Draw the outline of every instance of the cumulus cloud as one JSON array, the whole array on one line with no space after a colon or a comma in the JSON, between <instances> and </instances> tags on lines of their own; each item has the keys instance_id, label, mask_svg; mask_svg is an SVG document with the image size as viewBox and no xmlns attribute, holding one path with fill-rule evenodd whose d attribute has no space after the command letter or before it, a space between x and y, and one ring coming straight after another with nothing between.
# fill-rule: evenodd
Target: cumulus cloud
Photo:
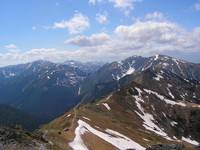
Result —
<instances>
[{"instance_id":1,"label":"cumulus cloud","mask_svg":"<svg viewBox=\"0 0 200 150\"><path fill-rule=\"evenodd\" d=\"M34 49L24 52L20 52L16 53L12 52L0 53L0 66L11 64L22 63L31 61L39 59L44 59L57 62L61 62L70 59L86 61L98 60L102 61L110 61L122 59L129 56L134 55L146 55L144 56L152 55L156 53L167 54L172 53L191 54L199 56L200 50L200 27L195 28L191 31L189 31L175 23L167 20L156 20L144 19L133 23L129 25L120 25L115 28L111 34L101 33L93 34L89 36L81 35L70 38L65 41L66 44L78 46L75 50L62 50L53 48L49 49L41 48L43 49Z\"/></svg>"},{"instance_id":2,"label":"cumulus cloud","mask_svg":"<svg viewBox=\"0 0 200 150\"><path fill-rule=\"evenodd\" d=\"M89 18L81 13L77 12L76 12L72 18L68 20L64 20L59 22L55 22L52 28L57 29L68 29L69 33L72 34L77 34L82 32L88 28L90 27L90 23Z\"/></svg>"},{"instance_id":3,"label":"cumulus cloud","mask_svg":"<svg viewBox=\"0 0 200 150\"><path fill-rule=\"evenodd\" d=\"M137 22L132 25L128 26L122 26L124 25L119 26L115 29L115 33L119 36L119 38L123 39L127 41L137 41L137 44L141 43L142 44L143 43L142 51L147 53L150 52L157 51L161 52L168 51L183 51L181 52L188 51L192 52L196 51L200 51L199 46L199 39L200 35L199 32L199 28L194 29L193 32L191 32L187 31L176 24L171 22L165 21L157 22L159 21L146 21L142 22Z\"/></svg>"},{"instance_id":4,"label":"cumulus cloud","mask_svg":"<svg viewBox=\"0 0 200 150\"><path fill-rule=\"evenodd\" d=\"M106 12L102 12L104 13L100 13L96 14L96 19L98 23L103 24L107 24L109 22L108 19L108 13Z\"/></svg>"},{"instance_id":5,"label":"cumulus cloud","mask_svg":"<svg viewBox=\"0 0 200 150\"><path fill-rule=\"evenodd\" d=\"M200 0L198 0L195 5L196 6L194 6L197 11L200 11Z\"/></svg>"},{"instance_id":6,"label":"cumulus cloud","mask_svg":"<svg viewBox=\"0 0 200 150\"><path fill-rule=\"evenodd\" d=\"M130 25L121 25L117 26L106 42L100 44L94 43L96 42L91 42L91 37L80 36L73 39L67 40L66 44L72 44L78 46L80 51L84 51L85 54L91 54L95 55L92 58L98 59L99 57L103 58L107 60L123 58L136 54L141 55L151 55L154 53L178 52L186 53L193 53L200 52L200 28L195 28L192 32L187 30L172 22L164 20L160 21L152 20L144 20L140 21L134 23Z\"/></svg>"},{"instance_id":7,"label":"cumulus cloud","mask_svg":"<svg viewBox=\"0 0 200 150\"><path fill-rule=\"evenodd\" d=\"M176 24L168 22L162 22L150 21L146 21L144 22L137 22L129 26L123 25L116 27L115 32L119 37L124 39L127 40L135 40L139 42L163 42L161 43L173 41L176 35L176 33L180 32L180 29Z\"/></svg>"},{"instance_id":8,"label":"cumulus cloud","mask_svg":"<svg viewBox=\"0 0 200 150\"><path fill-rule=\"evenodd\" d=\"M83 36L77 36L66 40L65 43L68 44L79 46L85 47L90 46L95 46L105 44L109 39L110 41L110 36L108 34L104 33L100 33L96 34L92 34L91 36L87 36L81 35Z\"/></svg>"}]
</instances>

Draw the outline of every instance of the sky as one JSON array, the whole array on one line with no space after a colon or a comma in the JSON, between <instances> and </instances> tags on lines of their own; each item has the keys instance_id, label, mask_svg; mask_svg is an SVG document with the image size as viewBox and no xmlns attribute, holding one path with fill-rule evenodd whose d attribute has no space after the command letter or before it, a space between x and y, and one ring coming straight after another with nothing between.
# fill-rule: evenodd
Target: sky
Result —
<instances>
[{"instance_id":1,"label":"sky","mask_svg":"<svg viewBox=\"0 0 200 150\"><path fill-rule=\"evenodd\" d=\"M150 56L157 54L161 54L168 55L196 63L200 63L200 0L14 0L1 0L0 5L0 66L12 65L22 63L43 59L55 62L62 62L66 60L93 61L109 61L120 60L133 55Z\"/></svg>"}]
</instances>

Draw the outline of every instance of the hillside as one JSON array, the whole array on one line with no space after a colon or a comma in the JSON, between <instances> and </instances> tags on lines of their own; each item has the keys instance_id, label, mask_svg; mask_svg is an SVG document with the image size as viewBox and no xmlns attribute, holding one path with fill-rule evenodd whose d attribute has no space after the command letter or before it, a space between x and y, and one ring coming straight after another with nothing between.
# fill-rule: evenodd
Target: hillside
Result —
<instances>
[{"instance_id":1,"label":"hillside","mask_svg":"<svg viewBox=\"0 0 200 150\"><path fill-rule=\"evenodd\" d=\"M112 150L117 148L120 149L132 149L141 150L153 145L160 143L167 144L183 144L185 150L191 150L195 149L199 143L200 135L199 127L200 119L200 105L190 102L179 100L174 101L172 98L167 98L167 95L162 95L159 93L151 90L144 86L134 82L128 85L128 86L110 94L104 98L93 103L83 105L74 109L50 123L44 126L43 130L47 135L48 140L54 143L56 149L70 149L70 147L76 150L81 148L82 150L93 149L98 150L105 149ZM96 147L97 143L99 147Z\"/></svg>"},{"instance_id":2,"label":"hillside","mask_svg":"<svg viewBox=\"0 0 200 150\"><path fill-rule=\"evenodd\" d=\"M42 122L38 119L32 116L31 115L20 110L7 105L1 104L0 105L0 126L14 127L19 125L26 129L31 130L38 128L41 123Z\"/></svg>"}]
</instances>

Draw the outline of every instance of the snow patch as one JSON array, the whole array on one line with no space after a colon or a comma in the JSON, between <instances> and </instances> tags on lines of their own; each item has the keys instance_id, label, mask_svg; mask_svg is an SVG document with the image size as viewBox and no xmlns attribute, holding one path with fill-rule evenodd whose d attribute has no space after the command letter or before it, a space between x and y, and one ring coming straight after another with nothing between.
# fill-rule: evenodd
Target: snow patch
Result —
<instances>
[{"instance_id":1,"label":"snow patch","mask_svg":"<svg viewBox=\"0 0 200 150\"><path fill-rule=\"evenodd\" d=\"M81 87L79 87L78 90L78 97L80 95L81 91Z\"/></svg>"},{"instance_id":2,"label":"snow patch","mask_svg":"<svg viewBox=\"0 0 200 150\"><path fill-rule=\"evenodd\" d=\"M82 117L85 119L89 121L90 121L92 120L86 117Z\"/></svg>"},{"instance_id":3,"label":"snow patch","mask_svg":"<svg viewBox=\"0 0 200 150\"><path fill-rule=\"evenodd\" d=\"M198 146L200 143L196 142L198 141L192 140L189 138L182 137L182 140L193 145L194 145Z\"/></svg>"},{"instance_id":4,"label":"snow patch","mask_svg":"<svg viewBox=\"0 0 200 150\"><path fill-rule=\"evenodd\" d=\"M108 129L105 130L106 133L100 131L92 127L88 124L85 122L81 120L78 120L78 124L79 124L75 131L76 136L75 137L73 141L74 142L69 143L70 147L74 150L88 150L88 149L84 144L83 139L82 141L81 135L85 133L85 132L89 132L92 133L102 139L111 144L117 148L121 150L131 149L140 150L145 150L145 147L142 146L124 135L115 131Z\"/></svg>"},{"instance_id":5,"label":"snow patch","mask_svg":"<svg viewBox=\"0 0 200 150\"><path fill-rule=\"evenodd\" d=\"M162 95L161 95L156 92L146 89L144 89L144 91L150 94L154 94L156 96L161 100L166 102L167 104L174 105L178 105L184 107L187 105L181 102L177 102L167 99Z\"/></svg>"},{"instance_id":6,"label":"snow patch","mask_svg":"<svg viewBox=\"0 0 200 150\"><path fill-rule=\"evenodd\" d=\"M144 127L148 130L153 132L164 137L165 138L169 140L171 140L171 138L167 136L167 134L154 123L155 121L154 117L152 117L154 116L148 113L145 113L144 109L143 108L140 103L141 102L145 103L144 102L144 101L141 96L141 92L143 92L138 88L136 88L137 92L138 90L139 96L132 96L137 100L135 101L137 106L141 113L140 113L136 111L135 111L139 117L143 120L143 127Z\"/></svg>"},{"instance_id":7,"label":"snow patch","mask_svg":"<svg viewBox=\"0 0 200 150\"><path fill-rule=\"evenodd\" d=\"M173 120L170 124L173 126L177 125L178 123L174 121Z\"/></svg>"},{"instance_id":8,"label":"snow patch","mask_svg":"<svg viewBox=\"0 0 200 150\"><path fill-rule=\"evenodd\" d=\"M15 73L9 73L10 78L11 77L14 77L15 75Z\"/></svg>"},{"instance_id":9,"label":"snow patch","mask_svg":"<svg viewBox=\"0 0 200 150\"><path fill-rule=\"evenodd\" d=\"M161 64L164 66L162 67L165 67L170 66L168 65L170 64L166 63Z\"/></svg>"},{"instance_id":10,"label":"snow patch","mask_svg":"<svg viewBox=\"0 0 200 150\"><path fill-rule=\"evenodd\" d=\"M71 115L72 114L68 114L67 117L70 117Z\"/></svg>"},{"instance_id":11,"label":"snow patch","mask_svg":"<svg viewBox=\"0 0 200 150\"><path fill-rule=\"evenodd\" d=\"M175 98L173 94L171 92L169 88L167 88L168 93L171 97L173 100Z\"/></svg>"},{"instance_id":12,"label":"snow patch","mask_svg":"<svg viewBox=\"0 0 200 150\"><path fill-rule=\"evenodd\" d=\"M159 74L156 74L156 77L154 77L155 80L160 81L160 79L164 79L162 78L164 77Z\"/></svg>"},{"instance_id":13,"label":"snow patch","mask_svg":"<svg viewBox=\"0 0 200 150\"><path fill-rule=\"evenodd\" d=\"M111 110L110 106L106 103L102 103L107 109L108 110L110 111Z\"/></svg>"},{"instance_id":14,"label":"snow patch","mask_svg":"<svg viewBox=\"0 0 200 150\"><path fill-rule=\"evenodd\" d=\"M154 60L154 61L158 60L159 56L159 54L156 54Z\"/></svg>"},{"instance_id":15,"label":"snow patch","mask_svg":"<svg viewBox=\"0 0 200 150\"><path fill-rule=\"evenodd\" d=\"M147 141L151 141L145 138L143 138L143 140L149 142Z\"/></svg>"},{"instance_id":16,"label":"snow patch","mask_svg":"<svg viewBox=\"0 0 200 150\"><path fill-rule=\"evenodd\" d=\"M79 120L78 123L79 124L77 128L75 130L75 137L73 141L69 143L69 146L74 150L89 150L84 143L81 137L81 134L82 136L85 132L89 131L82 125L82 121L84 123L83 121Z\"/></svg>"},{"instance_id":17,"label":"snow patch","mask_svg":"<svg viewBox=\"0 0 200 150\"><path fill-rule=\"evenodd\" d=\"M105 98L107 99L105 100L109 100L112 96L112 94L111 94Z\"/></svg>"},{"instance_id":18,"label":"snow patch","mask_svg":"<svg viewBox=\"0 0 200 150\"><path fill-rule=\"evenodd\" d=\"M127 70L127 71L123 76L129 75L133 73L134 73L135 69L131 67Z\"/></svg>"}]
</instances>

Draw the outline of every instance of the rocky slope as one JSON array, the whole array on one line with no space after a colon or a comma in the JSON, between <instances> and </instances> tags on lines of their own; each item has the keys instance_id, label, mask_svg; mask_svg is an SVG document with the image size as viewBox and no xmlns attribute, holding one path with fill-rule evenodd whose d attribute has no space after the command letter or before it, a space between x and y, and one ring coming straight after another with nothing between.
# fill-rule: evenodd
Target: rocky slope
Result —
<instances>
[{"instance_id":1,"label":"rocky slope","mask_svg":"<svg viewBox=\"0 0 200 150\"><path fill-rule=\"evenodd\" d=\"M187 101L180 99L172 98L172 94L162 92L161 87L156 90L150 86L144 85L134 82L133 82L125 87L119 89L118 91L111 93L104 98L95 102L80 106L67 113L44 127L43 129L47 134L47 140L48 140L54 143L55 149L69 149L71 148L75 150L82 149L82 150L93 149L97 150L106 149L110 150L117 149L131 149L142 150L159 143L170 144L183 144L185 150L191 150L196 149L200 142L200 133L199 129L200 121L200 104L193 102L192 97L187 97ZM153 81L158 81L153 78L150 79ZM189 93L190 89L187 90Z\"/></svg>"},{"instance_id":2,"label":"rocky slope","mask_svg":"<svg viewBox=\"0 0 200 150\"><path fill-rule=\"evenodd\" d=\"M51 149L51 145L46 141L44 139L40 134L32 133L29 132L21 129L22 128L16 128L0 127L0 150L49 150Z\"/></svg>"}]
</instances>

